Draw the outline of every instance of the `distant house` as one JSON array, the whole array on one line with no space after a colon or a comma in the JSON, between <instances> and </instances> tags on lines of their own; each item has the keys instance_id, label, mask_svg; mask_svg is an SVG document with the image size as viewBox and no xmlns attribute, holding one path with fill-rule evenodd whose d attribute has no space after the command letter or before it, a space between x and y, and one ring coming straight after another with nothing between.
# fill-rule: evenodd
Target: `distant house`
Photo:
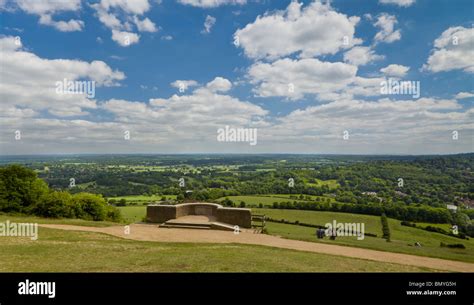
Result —
<instances>
[{"instance_id":1,"label":"distant house","mask_svg":"<svg viewBox=\"0 0 474 305\"><path fill-rule=\"evenodd\" d=\"M451 210L456 212L458 208L456 205L448 204L446 205L448 210Z\"/></svg>"},{"instance_id":2,"label":"distant house","mask_svg":"<svg viewBox=\"0 0 474 305\"><path fill-rule=\"evenodd\" d=\"M408 195L400 191L395 191L395 194L398 196L403 197L408 196Z\"/></svg>"},{"instance_id":3,"label":"distant house","mask_svg":"<svg viewBox=\"0 0 474 305\"><path fill-rule=\"evenodd\" d=\"M377 192L362 192L363 195L372 196L376 197L379 201L379 202L383 202L383 198L377 196Z\"/></svg>"},{"instance_id":4,"label":"distant house","mask_svg":"<svg viewBox=\"0 0 474 305\"><path fill-rule=\"evenodd\" d=\"M372 196L376 196L377 194L377 192L364 192L361 194Z\"/></svg>"}]
</instances>

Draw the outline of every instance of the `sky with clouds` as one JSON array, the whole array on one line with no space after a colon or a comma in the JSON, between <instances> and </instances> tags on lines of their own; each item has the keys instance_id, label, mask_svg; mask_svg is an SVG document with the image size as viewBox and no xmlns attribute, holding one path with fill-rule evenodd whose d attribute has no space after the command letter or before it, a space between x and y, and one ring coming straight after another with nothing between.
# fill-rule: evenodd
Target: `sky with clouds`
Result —
<instances>
[{"instance_id":1,"label":"sky with clouds","mask_svg":"<svg viewBox=\"0 0 474 305\"><path fill-rule=\"evenodd\" d=\"M467 0L379 0L347 1L177 0L0 0L0 154L157 153L311 153L334 154L448 154L474 151L474 2ZM257 128L258 134L257 146L245 142L219 142L217 136L218 130L227 126L234 128ZM380 89L390 81L393 85L410 81L414 90L419 83L419 93L394 94ZM58 82L95 85L93 92L58 92Z\"/></svg>"}]
</instances>

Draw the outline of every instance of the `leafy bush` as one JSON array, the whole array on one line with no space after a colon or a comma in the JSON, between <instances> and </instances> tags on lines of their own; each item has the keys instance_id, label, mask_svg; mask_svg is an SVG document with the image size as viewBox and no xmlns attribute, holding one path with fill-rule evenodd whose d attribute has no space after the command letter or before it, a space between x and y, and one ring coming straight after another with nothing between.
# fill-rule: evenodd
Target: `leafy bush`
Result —
<instances>
[{"instance_id":1,"label":"leafy bush","mask_svg":"<svg viewBox=\"0 0 474 305\"><path fill-rule=\"evenodd\" d=\"M0 212L31 214L44 217L61 218L81 218L91 220L108 220L117 221L121 220L120 211L113 206L109 206L102 196L86 193L78 193L73 195L64 191L56 191L50 190L46 183L37 177L36 173L32 170L18 165L11 165L6 167L0 168Z\"/></svg>"},{"instance_id":2,"label":"leafy bush","mask_svg":"<svg viewBox=\"0 0 474 305\"><path fill-rule=\"evenodd\" d=\"M105 201L101 196L92 194L84 193L78 193L73 196L73 200L75 212L77 217L79 218L91 220L101 221L106 219L106 205Z\"/></svg>"},{"instance_id":3,"label":"leafy bush","mask_svg":"<svg viewBox=\"0 0 474 305\"><path fill-rule=\"evenodd\" d=\"M461 249L465 249L466 248L464 244L459 243L453 244L447 244L443 242L441 242L440 245L440 247L457 248Z\"/></svg>"},{"instance_id":4,"label":"leafy bush","mask_svg":"<svg viewBox=\"0 0 474 305\"><path fill-rule=\"evenodd\" d=\"M381 216L382 230L382 238L385 238L387 242L390 242L390 228L389 228L387 216L386 216L384 212Z\"/></svg>"},{"instance_id":5,"label":"leafy bush","mask_svg":"<svg viewBox=\"0 0 474 305\"><path fill-rule=\"evenodd\" d=\"M52 191L43 197L33 210L33 213L38 216L56 218L75 218L75 211L72 200L72 196L67 192L60 192Z\"/></svg>"}]
</instances>

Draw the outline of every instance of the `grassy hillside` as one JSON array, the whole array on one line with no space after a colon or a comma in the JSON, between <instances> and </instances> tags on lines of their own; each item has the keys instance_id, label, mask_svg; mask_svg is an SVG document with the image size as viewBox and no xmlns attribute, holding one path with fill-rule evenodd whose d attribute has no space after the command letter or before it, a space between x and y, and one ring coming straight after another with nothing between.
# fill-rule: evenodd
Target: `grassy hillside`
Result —
<instances>
[{"instance_id":1,"label":"grassy hillside","mask_svg":"<svg viewBox=\"0 0 474 305\"><path fill-rule=\"evenodd\" d=\"M113 237L105 234L68 231L40 228L38 241L33 241L27 238L9 237L1 237L0 266L0 272L413 272L434 271L429 269L350 258L259 246L232 244L165 243L133 241Z\"/></svg>"},{"instance_id":2,"label":"grassy hillside","mask_svg":"<svg viewBox=\"0 0 474 305\"><path fill-rule=\"evenodd\" d=\"M221 201L227 198L233 202L238 206L242 201L246 203L246 205L259 205L260 203L264 206L268 207L273 205L274 202L283 202L294 201L294 200L302 202L308 200L300 199L293 199L289 196L297 196L299 195L281 194L272 194L268 195L253 195L231 196L223 197L218 199L217 201ZM328 199L332 202L335 202L334 198L322 196L308 195L304 196L310 197L314 200L318 197L325 201Z\"/></svg>"},{"instance_id":3,"label":"grassy hillside","mask_svg":"<svg viewBox=\"0 0 474 305\"><path fill-rule=\"evenodd\" d=\"M124 199L126 200L127 204L138 204L136 205L142 204L146 204L157 201L160 201L162 197L166 197L167 200L176 199L176 195L131 195L129 196L128 196L109 197L108 200L113 199L117 201Z\"/></svg>"},{"instance_id":4,"label":"grassy hillside","mask_svg":"<svg viewBox=\"0 0 474 305\"><path fill-rule=\"evenodd\" d=\"M309 241L339 244L386 251L396 252L470 262L474 262L474 240L470 240L460 239L433 232L428 232L420 229L402 226L399 220L389 219L389 225L391 232L391 242L387 242L381 238L382 232L380 217L376 216L344 213L311 211L268 209L252 209L255 213L264 214L274 219L282 219L320 225L324 226L325 224L334 220L338 222L359 223L365 223L365 232L377 234L378 237L374 237L366 236L364 240L357 240L356 237L338 237L335 241L327 239L320 240L315 237L315 228L268 222L267 227L270 234L278 235L287 238L297 239ZM453 249L439 246L441 242L448 244L461 243L465 245L467 249ZM423 247L415 247L414 242L419 242Z\"/></svg>"},{"instance_id":5,"label":"grassy hillside","mask_svg":"<svg viewBox=\"0 0 474 305\"><path fill-rule=\"evenodd\" d=\"M321 242L359 247L385 251L397 252L423 256L435 257L470 262L474 262L474 242L472 239L468 240L460 239L433 232L428 232L420 229L403 226L401 226L399 220L389 219L389 224L393 241L387 242L381 238L382 232L380 217L376 216L345 213L274 209L252 209L253 213L264 214L274 219L281 220L281 219L325 226L325 224L334 220L338 222L359 223L364 223L366 233L370 233L377 234L378 237L374 237L366 236L364 240L358 240L354 237L338 237L335 241L327 239L320 240L316 238L314 228L277 223L267 222L267 228L270 234L281 236L286 238L317 242ZM146 215L146 208L142 206L137 207L120 207L123 217L129 222L133 222L140 221ZM441 242L448 244L461 243L465 245L467 249L453 249L439 246ZM414 242L419 242L423 247L415 247Z\"/></svg>"}]
</instances>

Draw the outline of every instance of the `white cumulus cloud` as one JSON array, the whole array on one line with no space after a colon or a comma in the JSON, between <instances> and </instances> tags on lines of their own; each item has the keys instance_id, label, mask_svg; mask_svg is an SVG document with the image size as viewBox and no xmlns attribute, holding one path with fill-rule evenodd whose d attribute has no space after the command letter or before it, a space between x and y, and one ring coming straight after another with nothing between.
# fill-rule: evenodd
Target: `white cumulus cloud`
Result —
<instances>
[{"instance_id":1,"label":"white cumulus cloud","mask_svg":"<svg viewBox=\"0 0 474 305\"><path fill-rule=\"evenodd\" d=\"M410 68L406 66L395 64L391 64L379 70L385 75L389 76L400 77L400 78L405 76L409 70Z\"/></svg>"},{"instance_id":2,"label":"white cumulus cloud","mask_svg":"<svg viewBox=\"0 0 474 305\"><path fill-rule=\"evenodd\" d=\"M375 42L380 42L391 43L401 39L401 32L399 29L395 30L395 26L398 22L395 16L384 13L377 17L377 21L373 24L381 30L377 33L374 38Z\"/></svg>"},{"instance_id":3,"label":"white cumulus cloud","mask_svg":"<svg viewBox=\"0 0 474 305\"><path fill-rule=\"evenodd\" d=\"M435 72L449 71L458 69L468 73L474 73L474 28L451 27L444 31L434 42L434 48L426 63L423 67L424 70Z\"/></svg>"},{"instance_id":4,"label":"white cumulus cloud","mask_svg":"<svg viewBox=\"0 0 474 305\"><path fill-rule=\"evenodd\" d=\"M243 48L246 55L251 58L258 59L266 58L274 59L296 53L303 57L310 57L327 54L334 54L343 49L347 49L362 42L360 39L354 38L355 26L361 18L355 16L349 17L336 11L327 4L323 4L319 2L313 2L303 8L303 4L293 0L285 10L258 16L254 22L248 24L242 29L237 30L234 35L237 45Z\"/></svg>"},{"instance_id":5,"label":"white cumulus cloud","mask_svg":"<svg viewBox=\"0 0 474 305\"><path fill-rule=\"evenodd\" d=\"M361 46L357 46L344 53L344 61L357 66L367 64L371 62L384 59L384 56L375 54L375 51L368 47Z\"/></svg>"}]
</instances>

